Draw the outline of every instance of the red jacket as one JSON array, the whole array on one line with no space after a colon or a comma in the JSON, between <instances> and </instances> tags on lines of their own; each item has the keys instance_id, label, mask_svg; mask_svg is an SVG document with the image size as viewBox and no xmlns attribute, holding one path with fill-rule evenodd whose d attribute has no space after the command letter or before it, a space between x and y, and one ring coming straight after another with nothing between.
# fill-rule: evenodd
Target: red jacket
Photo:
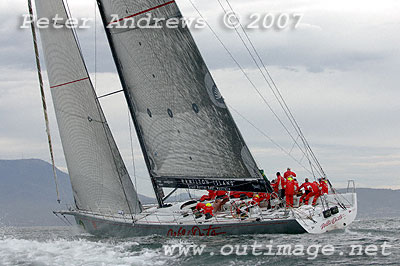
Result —
<instances>
[{"instance_id":1,"label":"red jacket","mask_svg":"<svg viewBox=\"0 0 400 266\"><path fill-rule=\"evenodd\" d=\"M253 192L246 192L247 197L252 198L254 194Z\"/></svg>"},{"instance_id":2,"label":"red jacket","mask_svg":"<svg viewBox=\"0 0 400 266\"><path fill-rule=\"evenodd\" d=\"M317 193L319 193L319 186L317 182L315 181L311 183L312 191L312 192Z\"/></svg>"},{"instance_id":3,"label":"red jacket","mask_svg":"<svg viewBox=\"0 0 400 266\"><path fill-rule=\"evenodd\" d=\"M207 214L213 215L213 210L214 210L213 206L207 206L207 205L203 207L203 213L205 214L209 213Z\"/></svg>"},{"instance_id":4,"label":"red jacket","mask_svg":"<svg viewBox=\"0 0 400 266\"><path fill-rule=\"evenodd\" d=\"M278 189L283 189L285 187L286 183L286 179L280 175L277 178L276 184L277 184Z\"/></svg>"},{"instance_id":5,"label":"red jacket","mask_svg":"<svg viewBox=\"0 0 400 266\"><path fill-rule=\"evenodd\" d=\"M215 199L216 195L216 192L212 190L208 190L208 195L203 195L200 199L200 201L211 200Z\"/></svg>"},{"instance_id":6,"label":"red jacket","mask_svg":"<svg viewBox=\"0 0 400 266\"><path fill-rule=\"evenodd\" d=\"M245 192L235 191L230 191L230 197L235 198L240 198L242 194L245 194Z\"/></svg>"},{"instance_id":7,"label":"red jacket","mask_svg":"<svg viewBox=\"0 0 400 266\"><path fill-rule=\"evenodd\" d=\"M196 209L196 210L200 211L204 208L206 204L204 203L199 202L198 204L197 202Z\"/></svg>"},{"instance_id":8,"label":"red jacket","mask_svg":"<svg viewBox=\"0 0 400 266\"><path fill-rule=\"evenodd\" d=\"M299 188L299 190L303 188L305 189L303 190L307 190L311 192L313 190L310 182L306 182L302 184Z\"/></svg>"},{"instance_id":9,"label":"red jacket","mask_svg":"<svg viewBox=\"0 0 400 266\"><path fill-rule=\"evenodd\" d=\"M252 199L254 205L255 204L259 205L261 201L262 201L266 198L264 198L259 195L255 195Z\"/></svg>"},{"instance_id":10,"label":"red jacket","mask_svg":"<svg viewBox=\"0 0 400 266\"><path fill-rule=\"evenodd\" d=\"M298 186L295 181L291 178L288 178L287 182L286 183L285 190L285 194L288 195L292 195L298 190Z\"/></svg>"},{"instance_id":11,"label":"red jacket","mask_svg":"<svg viewBox=\"0 0 400 266\"><path fill-rule=\"evenodd\" d=\"M322 194L328 194L328 181L324 180L321 180L319 184L320 189L321 187Z\"/></svg>"},{"instance_id":12,"label":"red jacket","mask_svg":"<svg viewBox=\"0 0 400 266\"><path fill-rule=\"evenodd\" d=\"M279 189L278 190L278 186L276 182L275 183L271 183L271 187L272 187L274 192L278 193Z\"/></svg>"},{"instance_id":13,"label":"red jacket","mask_svg":"<svg viewBox=\"0 0 400 266\"><path fill-rule=\"evenodd\" d=\"M286 171L284 174L284 178L286 178L286 180L289 176L296 177L296 174L293 172L289 170L290 171Z\"/></svg>"},{"instance_id":14,"label":"red jacket","mask_svg":"<svg viewBox=\"0 0 400 266\"><path fill-rule=\"evenodd\" d=\"M222 196L226 195L227 191L218 190L217 192L216 190L216 196Z\"/></svg>"}]
</instances>

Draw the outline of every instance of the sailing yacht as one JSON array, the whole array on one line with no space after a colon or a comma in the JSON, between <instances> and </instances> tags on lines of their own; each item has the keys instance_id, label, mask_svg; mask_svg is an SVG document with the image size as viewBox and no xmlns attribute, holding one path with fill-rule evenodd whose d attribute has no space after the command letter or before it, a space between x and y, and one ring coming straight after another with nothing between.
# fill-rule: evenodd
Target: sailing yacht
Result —
<instances>
[{"instance_id":1,"label":"sailing yacht","mask_svg":"<svg viewBox=\"0 0 400 266\"><path fill-rule=\"evenodd\" d=\"M105 236L133 236L155 234L170 236L211 236L227 234L300 233L321 233L347 227L356 218L357 204L355 192L340 194L331 188L331 193L320 198L316 206L306 205L294 208L280 208L279 199L272 200L270 206L251 205L251 199L231 199L210 217L196 213L197 199L166 204L166 199L172 194L164 195L164 188L198 190L241 191L259 193L272 193L271 183L261 173L209 71L187 27L147 29L113 27L114 22L132 18L138 19L151 13L153 18L182 18L181 13L175 1L157 0L97 0L98 5L108 40L155 194L158 205L142 205L116 144L91 81L74 30L64 27L60 29L48 28L40 29L41 40L55 112L76 206L56 213L72 215L78 224L91 234ZM63 0L35 0L37 18L53 18L56 14L65 21L70 17ZM237 215L237 209L245 215Z\"/></svg>"}]
</instances>

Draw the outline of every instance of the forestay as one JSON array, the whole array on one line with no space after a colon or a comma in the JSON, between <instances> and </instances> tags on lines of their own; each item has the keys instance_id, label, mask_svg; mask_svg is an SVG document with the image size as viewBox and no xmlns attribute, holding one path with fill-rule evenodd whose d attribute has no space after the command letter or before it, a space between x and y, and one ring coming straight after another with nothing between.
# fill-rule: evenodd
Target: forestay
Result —
<instances>
[{"instance_id":1,"label":"forestay","mask_svg":"<svg viewBox=\"0 0 400 266\"><path fill-rule=\"evenodd\" d=\"M254 160L239 131L187 27L167 28L163 22L159 23L160 28L147 28L139 27L136 22L149 16L160 20L172 18L182 19L182 17L175 1L149 0L98 0L99 7L120 76L151 176L158 186L203 189L220 189L254 191L264 191L270 188L268 181L264 181Z\"/></svg>"},{"instance_id":2,"label":"forestay","mask_svg":"<svg viewBox=\"0 0 400 266\"><path fill-rule=\"evenodd\" d=\"M77 208L81 210L85 210L103 214L115 214L123 212L127 214L141 212L141 206L131 180L123 162L101 108L88 75L80 50L72 30L65 27L61 29L50 28L40 30L49 81L61 139ZM62 0L36 0L36 9L39 18L53 18L57 15L64 20L57 21L57 26L62 26L68 17Z\"/></svg>"}]
</instances>

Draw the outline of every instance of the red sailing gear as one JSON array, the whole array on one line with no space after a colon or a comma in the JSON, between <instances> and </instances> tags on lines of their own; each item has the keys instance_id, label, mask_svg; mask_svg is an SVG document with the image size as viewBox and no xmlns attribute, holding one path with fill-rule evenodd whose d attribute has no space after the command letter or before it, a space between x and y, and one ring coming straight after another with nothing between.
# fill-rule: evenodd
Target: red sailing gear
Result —
<instances>
[{"instance_id":1,"label":"red sailing gear","mask_svg":"<svg viewBox=\"0 0 400 266\"><path fill-rule=\"evenodd\" d=\"M278 188L278 190L283 189L285 187L286 183L287 180L283 177L280 175L278 176L277 177L276 185Z\"/></svg>"},{"instance_id":2,"label":"red sailing gear","mask_svg":"<svg viewBox=\"0 0 400 266\"><path fill-rule=\"evenodd\" d=\"M206 214L211 214L209 215L213 216L213 210L214 210L213 206L209 203L208 203L204 206L203 211L203 213Z\"/></svg>"},{"instance_id":3,"label":"red sailing gear","mask_svg":"<svg viewBox=\"0 0 400 266\"><path fill-rule=\"evenodd\" d=\"M202 211L206 204L204 203L199 202L198 204L197 202L196 209L196 210L201 211Z\"/></svg>"},{"instance_id":4,"label":"red sailing gear","mask_svg":"<svg viewBox=\"0 0 400 266\"><path fill-rule=\"evenodd\" d=\"M226 195L227 191L218 190L217 192L216 190L216 196L221 196Z\"/></svg>"},{"instance_id":5,"label":"red sailing gear","mask_svg":"<svg viewBox=\"0 0 400 266\"><path fill-rule=\"evenodd\" d=\"M318 184L315 180L314 182L310 183L312 188L312 191L309 193L307 195L305 199L305 204L308 204L309 199L312 197L314 197L312 205L313 204L314 206L316 202L320 195L320 192Z\"/></svg>"},{"instance_id":6,"label":"red sailing gear","mask_svg":"<svg viewBox=\"0 0 400 266\"><path fill-rule=\"evenodd\" d=\"M230 193L230 197L233 198L240 198L242 194L245 194L245 192L235 191L231 191Z\"/></svg>"},{"instance_id":7,"label":"red sailing gear","mask_svg":"<svg viewBox=\"0 0 400 266\"><path fill-rule=\"evenodd\" d=\"M246 194L248 198L252 198L254 194L253 192L246 192Z\"/></svg>"},{"instance_id":8,"label":"red sailing gear","mask_svg":"<svg viewBox=\"0 0 400 266\"><path fill-rule=\"evenodd\" d=\"M303 188L304 188L305 192L300 198L300 201L298 202L302 203L305 197L306 199L307 195L311 193L312 191L312 187L310 182L306 182L302 184L299 188L299 190ZM308 200L306 200L306 205L308 202ZM307 190L308 192L306 195Z\"/></svg>"},{"instance_id":9,"label":"red sailing gear","mask_svg":"<svg viewBox=\"0 0 400 266\"><path fill-rule=\"evenodd\" d=\"M268 193L259 193L258 196L259 194L260 198L268 200L269 198L270 200L270 194Z\"/></svg>"},{"instance_id":10,"label":"red sailing gear","mask_svg":"<svg viewBox=\"0 0 400 266\"><path fill-rule=\"evenodd\" d=\"M229 196L227 195L227 191L218 190L220 191L216 191L216 197L220 199L224 199L228 198L229 200Z\"/></svg>"},{"instance_id":11,"label":"red sailing gear","mask_svg":"<svg viewBox=\"0 0 400 266\"><path fill-rule=\"evenodd\" d=\"M266 198L264 198L259 195L255 195L252 199L252 204L255 204L260 205L260 203Z\"/></svg>"},{"instance_id":12,"label":"red sailing gear","mask_svg":"<svg viewBox=\"0 0 400 266\"><path fill-rule=\"evenodd\" d=\"M279 192L278 184L275 182L273 183L271 183L271 187L272 187L274 192L277 193Z\"/></svg>"},{"instance_id":13,"label":"red sailing gear","mask_svg":"<svg viewBox=\"0 0 400 266\"><path fill-rule=\"evenodd\" d=\"M284 178L286 178L286 179L291 176L294 177L296 177L296 174L293 172L289 170L284 173Z\"/></svg>"},{"instance_id":14,"label":"red sailing gear","mask_svg":"<svg viewBox=\"0 0 400 266\"><path fill-rule=\"evenodd\" d=\"M328 194L329 191L328 186L328 181L324 180L321 180L319 184L320 190L321 188L321 192L322 196L324 194Z\"/></svg>"},{"instance_id":15,"label":"red sailing gear","mask_svg":"<svg viewBox=\"0 0 400 266\"><path fill-rule=\"evenodd\" d=\"M203 195L200 199L200 201L204 201L207 200L207 201L215 199L216 195L216 192L213 190L206 190L208 191L208 195Z\"/></svg>"},{"instance_id":16,"label":"red sailing gear","mask_svg":"<svg viewBox=\"0 0 400 266\"><path fill-rule=\"evenodd\" d=\"M294 193L298 190L298 184L297 186L293 178L289 177L286 183L285 190L286 202L286 206L289 207L293 207L293 197Z\"/></svg>"}]
</instances>

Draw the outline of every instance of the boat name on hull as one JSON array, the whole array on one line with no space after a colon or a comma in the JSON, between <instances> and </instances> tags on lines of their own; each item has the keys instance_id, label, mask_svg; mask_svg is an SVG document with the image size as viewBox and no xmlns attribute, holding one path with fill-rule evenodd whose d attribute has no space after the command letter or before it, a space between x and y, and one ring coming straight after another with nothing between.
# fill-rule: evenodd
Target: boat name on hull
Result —
<instances>
[{"instance_id":1,"label":"boat name on hull","mask_svg":"<svg viewBox=\"0 0 400 266\"><path fill-rule=\"evenodd\" d=\"M329 220L321 225L321 230L322 230L326 227L331 226L329 225L333 225L340 220L344 218L345 215L343 214L342 214L337 217L332 218L334 219Z\"/></svg>"},{"instance_id":2,"label":"boat name on hull","mask_svg":"<svg viewBox=\"0 0 400 266\"><path fill-rule=\"evenodd\" d=\"M211 224L208 228L202 229L201 228L197 226L193 226L190 230L187 230L182 227L181 227L176 231L173 230L175 229L169 229L167 233L167 236L197 236L214 236L224 234L226 234L226 232L218 232L221 227L213 227Z\"/></svg>"}]
</instances>

